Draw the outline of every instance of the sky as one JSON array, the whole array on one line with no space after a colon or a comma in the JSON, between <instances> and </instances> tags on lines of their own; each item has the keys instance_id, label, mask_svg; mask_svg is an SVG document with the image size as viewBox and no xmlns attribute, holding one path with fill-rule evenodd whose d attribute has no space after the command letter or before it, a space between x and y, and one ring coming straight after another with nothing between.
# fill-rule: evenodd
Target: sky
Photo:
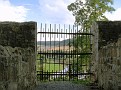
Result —
<instances>
[{"instance_id":1,"label":"sky","mask_svg":"<svg viewBox=\"0 0 121 90\"><path fill-rule=\"evenodd\" d=\"M21 22L26 21L35 21L39 23L57 23L62 24L60 23L70 24L74 23L74 18L71 13L67 9L67 5L74 1L75 0L0 0L0 21L17 21Z\"/></svg>"},{"instance_id":2,"label":"sky","mask_svg":"<svg viewBox=\"0 0 121 90\"><path fill-rule=\"evenodd\" d=\"M39 28L41 23L56 24L73 24L74 22L74 17L71 12L68 11L67 6L71 3L75 1L76 0L0 0L0 21L14 21L18 22L31 21L36 21L38 25ZM114 0L114 2L113 6L116 10L115 12L111 13L105 13L106 17L110 20L114 21L115 20L121 20L121 0Z\"/></svg>"},{"instance_id":3,"label":"sky","mask_svg":"<svg viewBox=\"0 0 121 90\"><path fill-rule=\"evenodd\" d=\"M71 12L70 13L67 9L67 5L68 5L76 0L0 0L0 21L15 21L19 22L28 21L35 21L39 23L49 23L56 24L54 23L65 24L73 24L74 22L74 17ZM116 10L115 12L111 13L107 13L105 14L109 20L121 20L121 0L114 0L114 4L113 6Z\"/></svg>"}]
</instances>

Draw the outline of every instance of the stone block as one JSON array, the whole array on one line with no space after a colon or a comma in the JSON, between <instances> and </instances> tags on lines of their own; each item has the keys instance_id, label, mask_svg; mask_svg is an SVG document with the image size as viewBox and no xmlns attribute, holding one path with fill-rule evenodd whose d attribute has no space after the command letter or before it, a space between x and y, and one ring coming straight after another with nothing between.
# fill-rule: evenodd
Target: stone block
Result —
<instances>
[{"instance_id":1,"label":"stone block","mask_svg":"<svg viewBox=\"0 0 121 90\"><path fill-rule=\"evenodd\" d=\"M8 90L18 90L17 87L17 82L10 82L8 86Z\"/></svg>"}]
</instances>

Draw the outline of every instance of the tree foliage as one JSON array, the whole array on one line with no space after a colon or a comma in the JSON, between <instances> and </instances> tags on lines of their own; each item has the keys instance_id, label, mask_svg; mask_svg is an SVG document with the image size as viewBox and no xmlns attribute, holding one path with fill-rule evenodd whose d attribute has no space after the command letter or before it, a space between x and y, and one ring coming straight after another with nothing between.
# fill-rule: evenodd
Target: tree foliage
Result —
<instances>
[{"instance_id":1,"label":"tree foliage","mask_svg":"<svg viewBox=\"0 0 121 90\"><path fill-rule=\"evenodd\" d=\"M109 20L105 17L104 13L107 12L111 12L115 10L111 5L113 4L113 0L84 0L86 1L82 0L76 0L76 1L72 3L69 5L68 6L68 10L71 11L72 11L72 12L75 17L75 23L82 26L82 28L87 30L88 29L90 28L93 22L93 21L97 21L101 20L105 21L103 20Z\"/></svg>"},{"instance_id":2,"label":"tree foliage","mask_svg":"<svg viewBox=\"0 0 121 90\"><path fill-rule=\"evenodd\" d=\"M72 12L75 17L75 23L76 25L80 25L81 27L81 29L77 32L85 32L89 33L91 31L89 31L91 26L94 21L104 21L108 20L104 14L107 12L111 12L115 10L111 5L113 4L113 0L84 0L86 1L82 0L76 0L76 1L72 3L69 5L68 6L68 10ZM75 35L77 36L73 37L74 39L72 43L72 44L75 48L77 53L78 52L86 53L90 52L91 48L90 39L90 37L86 35ZM76 62L73 63L72 68L74 68L74 71L77 72L84 70L85 68L79 66L83 64L88 65L90 62L90 56L88 56L80 55L78 59L78 63ZM78 71L77 69L78 66ZM89 71L89 66L88 69ZM87 69L86 70L87 72Z\"/></svg>"}]
</instances>

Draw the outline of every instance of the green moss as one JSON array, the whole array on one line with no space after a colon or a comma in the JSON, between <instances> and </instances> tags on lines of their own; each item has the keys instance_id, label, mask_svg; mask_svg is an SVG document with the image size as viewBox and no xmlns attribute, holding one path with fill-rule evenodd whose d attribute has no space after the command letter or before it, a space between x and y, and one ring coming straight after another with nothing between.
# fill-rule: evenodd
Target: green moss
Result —
<instances>
[{"instance_id":1,"label":"green moss","mask_svg":"<svg viewBox=\"0 0 121 90\"><path fill-rule=\"evenodd\" d=\"M20 47L24 48L29 47L30 47L34 48L35 46L35 39L36 23L34 22L26 22L22 23L14 22L0 22L0 44L4 46Z\"/></svg>"}]
</instances>

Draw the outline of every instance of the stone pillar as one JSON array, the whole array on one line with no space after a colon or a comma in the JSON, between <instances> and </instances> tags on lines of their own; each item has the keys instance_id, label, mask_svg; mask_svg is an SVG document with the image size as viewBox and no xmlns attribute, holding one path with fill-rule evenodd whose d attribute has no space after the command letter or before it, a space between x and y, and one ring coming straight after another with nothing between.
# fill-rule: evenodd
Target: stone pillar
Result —
<instances>
[{"instance_id":1,"label":"stone pillar","mask_svg":"<svg viewBox=\"0 0 121 90\"><path fill-rule=\"evenodd\" d=\"M98 61L98 39L99 35L98 37L99 30L98 32L98 26L96 22L94 22L91 28L91 33L94 35L91 37L92 47L92 66L91 71L93 74L92 80L94 83L97 79L97 75Z\"/></svg>"}]
</instances>

